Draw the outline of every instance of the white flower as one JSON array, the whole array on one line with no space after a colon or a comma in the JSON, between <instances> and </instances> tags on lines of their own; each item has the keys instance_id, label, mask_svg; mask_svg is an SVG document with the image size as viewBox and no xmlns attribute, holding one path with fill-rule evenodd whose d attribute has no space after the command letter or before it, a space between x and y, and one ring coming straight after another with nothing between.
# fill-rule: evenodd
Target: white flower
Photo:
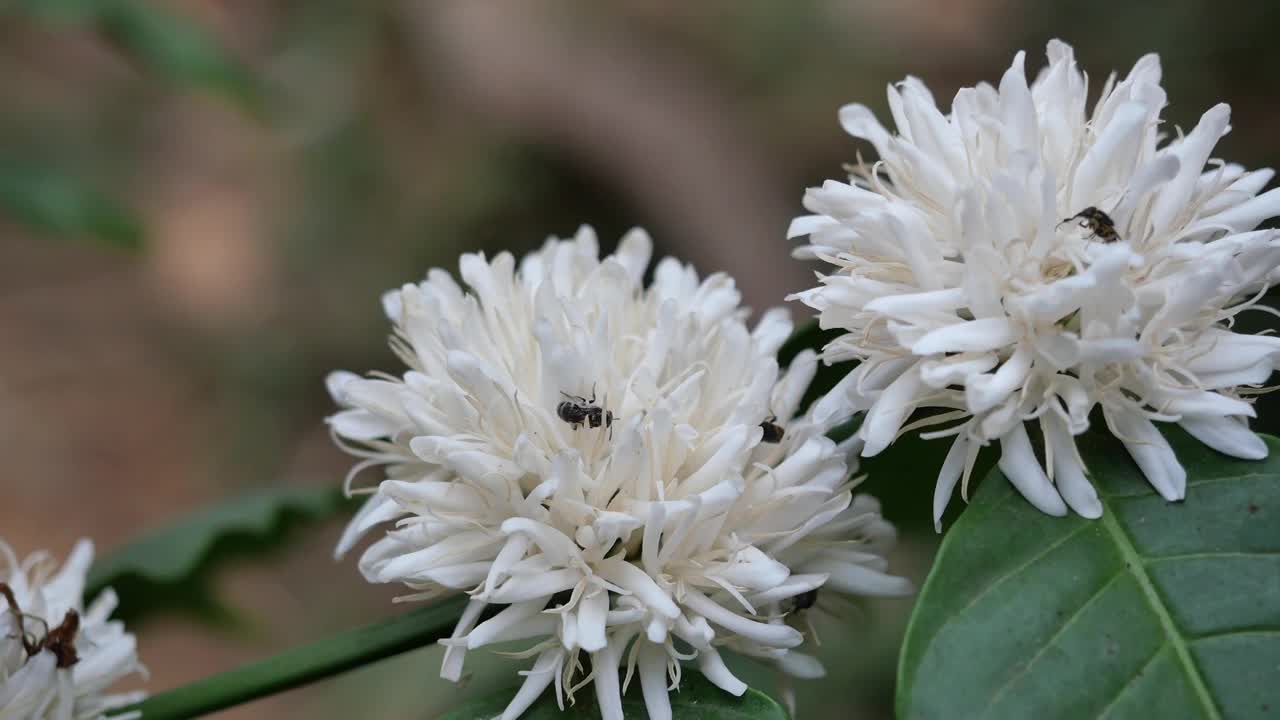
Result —
<instances>
[{"instance_id":1,"label":"white flower","mask_svg":"<svg viewBox=\"0 0 1280 720\"><path fill-rule=\"evenodd\" d=\"M138 702L146 695L141 692L107 694L107 689L129 674L146 672L137 659L135 636L126 632L122 623L108 619L117 604L114 592L105 589L85 610L81 602L85 580L93 555L93 544L87 540L79 541L60 570L46 553L36 553L20 562L9 545L0 540L0 650L0 720L86 720L104 718L109 711ZM112 716L116 718L137 717L134 713Z\"/></svg>"},{"instance_id":2,"label":"white flower","mask_svg":"<svg viewBox=\"0 0 1280 720\"><path fill-rule=\"evenodd\" d=\"M749 331L733 280L719 274L700 281L692 269L668 258L657 265L649 288L641 283L652 253L648 236L636 230L624 237L616 253L600 261L595 235L584 227L572 241L551 241L518 264L511 255L463 255L460 265L468 294L441 270L384 297L384 306L396 329L392 344L410 370L401 377L362 378L337 372L328 379L332 396L346 408L329 419L336 438L364 459L347 478L376 465L387 473L339 543L339 556L379 522L397 523L364 552L359 568L372 582L401 582L414 589L413 600L466 591L472 598L447 645L441 676L458 680L466 652L502 642L526 641L534 664L503 718L516 718L552 683L559 700L591 681L603 718L622 718L621 692L636 672L651 718L671 717L667 689L678 686L682 661L692 661L714 684L736 695L747 689L724 665L718 648L730 641L756 654L780 657L803 642L802 632L786 624L782 604L828 582L841 592L895 594L910 591L905 581L885 575L882 546L859 552L857 537L835 538L851 502L845 454L811 419L786 422L781 443L762 443L763 424L769 417L792 418L816 369L816 355L803 352L781 375L774 355L792 328L784 310L770 311ZM480 621L488 604L505 605L494 617Z\"/></svg>"},{"instance_id":3,"label":"white flower","mask_svg":"<svg viewBox=\"0 0 1280 720\"><path fill-rule=\"evenodd\" d=\"M1103 510L1072 439L1086 430L1095 407L1162 497L1174 502L1185 495L1185 472L1153 422L1175 422L1209 447L1240 458L1262 458L1266 445L1247 428L1254 409L1241 397L1268 378L1280 357L1280 338L1232 333L1231 318L1254 303L1276 278L1280 255L1276 232L1252 229L1280 210L1280 189L1257 195L1274 173L1210 160L1210 152L1228 129L1229 108L1220 104L1206 112L1192 131L1166 142L1158 127L1165 102L1157 56L1144 56L1122 82L1110 77L1091 113L1086 108L1086 78L1076 67L1071 48L1055 40L1048 45L1049 66L1028 86L1020 52L996 89L986 84L960 90L945 116L922 83L911 77L888 91L897 134L891 134L860 104L840 109L845 131L872 142L881 160L869 168L860 162L848 184L831 181L806 193L805 206L815 214L795 219L789 234L810 236L796 256L826 260L836 269L797 297L820 312L820 325L850 331L824 349L824 359L862 361L815 409L817 419L866 411L859 433L869 457L891 444L915 409L936 411L925 423L952 424L925 437L957 436L937 481L933 515L939 519L961 475L967 478L979 446L1000 442L1000 468L1025 497L1046 513L1098 517ZM1037 460L1024 422L1036 420L1045 443L1045 467ZM1089 223L1098 209L1115 224Z\"/></svg>"},{"instance_id":4,"label":"white flower","mask_svg":"<svg viewBox=\"0 0 1280 720\"><path fill-rule=\"evenodd\" d=\"M882 518L878 501L870 496L857 494L847 506L815 510L810 521L814 531L781 549L777 558L793 570L789 583L793 585L803 584L807 592L771 602L766 609L772 615L786 615L789 623L805 631L807 640L817 641L817 632L812 623L808 608L830 605L832 595L896 596L908 594L913 590L907 580L883 573L888 567L884 556L896 545L896 532L893 526ZM744 654L756 656L772 662L781 673L779 690L791 716L796 717L796 698L791 678L814 679L825 677L825 669L818 658L803 651L804 647L780 653L742 645L730 640L727 644ZM849 605L846 601L828 609L826 614L840 617Z\"/></svg>"}]
</instances>

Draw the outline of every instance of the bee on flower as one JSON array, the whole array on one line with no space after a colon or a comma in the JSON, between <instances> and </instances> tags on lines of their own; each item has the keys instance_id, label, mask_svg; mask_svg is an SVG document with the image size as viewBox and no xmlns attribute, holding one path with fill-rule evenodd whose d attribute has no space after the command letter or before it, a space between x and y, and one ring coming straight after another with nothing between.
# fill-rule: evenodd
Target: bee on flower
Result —
<instances>
[{"instance_id":1,"label":"bee on flower","mask_svg":"<svg viewBox=\"0 0 1280 720\"><path fill-rule=\"evenodd\" d=\"M1148 54L1122 79L1108 78L1094 107L1087 107L1087 82L1068 45L1056 40L1048 44L1048 65L1029 83L1020 52L998 84L962 88L944 112L923 82L911 77L888 89L895 131L887 130L864 105L846 105L838 114L845 131L873 145L879 160L855 165L849 181L830 181L804 195L808 214L793 221L790 236L809 236L796 255L830 265L816 287L793 296L818 312L821 327L847 330L822 351L827 362L857 360L858 366L816 406L816 421L865 413L859 431L865 456L874 456L895 441L916 411L927 411L925 438L950 438L951 447L937 479L932 513L937 524L958 483L966 482L980 447L998 443L1001 471L1032 504L1048 514L1099 517L1104 509L1077 451L1075 437L1099 422L1124 445L1154 488L1168 501L1182 500L1187 475L1158 427L1172 423L1214 449L1238 458L1262 458L1267 447L1248 427L1254 411L1249 399L1276 369L1280 338L1235 332L1231 320L1252 307L1276 280L1280 249L1276 231L1254 229L1280 211L1280 189L1259 194L1274 174L1212 159L1213 146L1229 129L1229 107L1210 107L1191 131L1171 133L1160 122L1166 99L1158 57ZM1043 443L1043 461L1036 457L1033 434Z\"/></svg>"},{"instance_id":2,"label":"bee on flower","mask_svg":"<svg viewBox=\"0 0 1280 720\"><path fill-rule=\"evenodd\" d=\"M362 554L358 566L368 581L403 583L415 600L466 592L471 599L446 647L441 676L459 680L467 652L506 642L526 642L524 683L502 716L515 719L551 686L560 704L590 684L604 719L620 720L626 684L638 681L650 718L671 718L668 694L690 665L726 692L741 695L747 686L727 668L720 651L730 644L773 659L785 658L806 640L777 608L821 586L831 593L898 595L911 591L908 581L888 574L885 558L893 533L870 498L854 498L848 478L849 447L826 438L827 426L799 413L801 399L817 368L817 356L808 350L781 371L774 356L793 328L784 310L767 311L752 328L731 278L718 274L703 279L673 258L659 261L648 287L642 281L653 250L648 236L636 230L624 237L616 252L601 260L594 232L584 227L572 240L552 240L527 257L463 255L459 268L466 290L441 269L384 297L384 307L394 326L393 346L408 370L400 377L333 373L328 387L343 409L328 420L338 441L361 459L348 478L348 489L371 495L336 548L340 556L377 527L392 522ZM860 543L838 532L850 523L884 524L876 542ZM362 471L377 466L382 476L369 490L354 483ZM773 415L789 420L785 430L766 435ZM489 605L506 606L489 619L481 619Z\"/></svg>"}]
</instances>

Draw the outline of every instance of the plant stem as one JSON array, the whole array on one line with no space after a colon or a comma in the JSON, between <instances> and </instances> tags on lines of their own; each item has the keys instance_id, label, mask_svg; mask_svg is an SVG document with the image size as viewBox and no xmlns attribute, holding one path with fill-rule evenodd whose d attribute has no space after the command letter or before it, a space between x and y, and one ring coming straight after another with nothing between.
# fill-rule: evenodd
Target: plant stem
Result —
<instances>
[{"instance_id":1,"label":"plant stem","mask_svg":"<svg viewBox=\"0 0 1280 720\"><path fill-rule=\"evenodd\" d=\"M294 688L433 643L448 635L465 605L465 598L457 598L285 651L275 656L239 667L154 696L118 712L141 711L145 720L185 720Z\"/></svg>"}]
</instances>

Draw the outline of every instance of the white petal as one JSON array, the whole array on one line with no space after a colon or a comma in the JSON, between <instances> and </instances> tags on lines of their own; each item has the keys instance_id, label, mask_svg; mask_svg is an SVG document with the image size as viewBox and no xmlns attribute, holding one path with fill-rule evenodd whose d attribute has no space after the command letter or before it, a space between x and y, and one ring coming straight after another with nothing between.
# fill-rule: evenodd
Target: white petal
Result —
<instances>
[{"instance_id":1,"label":"white petal","mask_svg":"<svg viewBox=\"0 0 1280 720\"><path fill-rule=\"evenodd\" d=\"M451 644L445 645L440 674L441 678L457 683L460 679L464 664L467 648L462 644ZM451 639L456 640L465 636L474 628L476 623L487 604L483 601L471 600L468 604L451 634Z\"/></svg>"},{"instance_id":2,"label":"white petal","mask_svg":"<svg viewBox=\"0 0 1280 720\"><path fill-rule=\"evenodd\" d=\"M1141 104L1129 102L1120 105L1097 139L1077 167L1071 197L1075 204L1082 206L1096 188L1102 186L1106 171L1119 163L1118 156L1127 155L1133 157L1140 146L1140 137L1145 129L1148 110Z\"/></svg>"},{"instance_id":3,"label":"white petal","mask_svg":"<svg viewBox=\"0 0 1280 720\"><path fill-rule=\"evenodd\" d=\"M776 661L779 669L786 674L800 679L815 680L826 677L826 672L821 662L816 657L793 650L789 650Z\"/></svg>"},{"instance_id":4,"label":"white petal","mask_svg":"<svg viewBox=\"0 0 1280 720\"><path fill-rule=\"evenodd\" d=\"M875 117L871 110L865 106L858 104L848 104L839 109L839 121L844 130L852 136L867 140L872 143L881 157L886 155L890 136L888 132Z\"/></svg>"},{"instance_id":5,"label":"white petal","mask_svg":"<svg viewBox=\"0 0 1280 720\"><path fill-rule=\"evenodd\" d=\"M1196 417L1192 416L1183 418L1178 424L1199 441L1212 448L1229 456L1251 460L1260 460L1267 457L1268 451L1266 443L1248 427L1247 421L1231 417Z\"/></svg>"},{"instance_id":6,"label":"white petal","mask_svg":"<svg viewBox=\"0 0 1280 720\"><path fill-rule=\"evenodd\" d=\"M1068 430L1066 422L1054 412L1049 412L1041 418L1041 427L1051 451L1055 483L1063 499L1072 510L1083 517L1093 519L1101 517L1102 505L1092 484L1087 478L1074 441Z\"/></svg>"},{"instance_id":7,"label":"white petal","mask_svg":"<svg viewBox=\"0 0 1280 720\"><path fill-rule=\"evenodd\" d=\"M346 527L334 551L335 559L341 559L360 539L369 529L378 524L392 520L405 514L404 510L391 498L381 494L375 494L367 500Z\"/></svg>"},{"instance_id":8,"label":"white petal","mask_svg":"<svg viewBox=\"0 0 1280 720\"><path fill-rule=\"evenodd\" d=\"M811 563L811 570L828 573L829 577L825 587L850 595L861 595L875 597L898 597L912 594L915 590L912 582L906 578L887 574L868 566L851 563L831 561Z\"/></svg>"},{"instance_id":9,"label":"white petal","mask_svg":"<svg viewBox=\"0 0 1280 720\"><path fill-rule=\"evenodd\" d=\"M947 288L947 289L924 292L882 296L869 302L864 306L864 310L900 319L906 319L938 313L947 314L966 305L966 298L963 288Z\"/></svg>"},{"instance_id":10,"label":"white petal","mask_svg":"<svg viewBox=\"0 0 1280 720\"><path fill-rule=\"evenodd\" d=\"M1215 215L1202 218L1188 228L1183 234L1190 236L1204 229L1215 230L1224 229L1232 233L1244 232L1255 228L1264 220L1280 215L1280 188L1276 188Z\"/></svg>"},{"instance_id":11,"label":"white petal","mask_svg":"<svg viewBox=\"0 0 1280 720\"><path fill-rule=\"evenodd\" d=\"M905 371L883 391L867 413L857 433L866 442L861 456L868 457L876 455L891 444L905 421L915 407L914 402L922 386L918 365Z\"/></svg>"},{"instance_id":12,"label":"white petal","mask_svg":"<svg viewBox=\"0 0 1280 720\"><path fill-rule=\"evenodd\" d=\"M357 374L347 371L333 371L326 376L325 381L326 388L329 393L331 398L337 403L344 406L349 404L345 391L345 387L349 382L360 379Z\"/></svg>"},{"instance_id":13,"label":"white petal","mask_svg":"<svg viewBox=\"0 0 1280 720\"><path fill-rule=\"evenodd\" d=\"M971 376L989 371L999 363L998 356L993 353L986 353L977 355L958 355L949 357L927 360L920 363L921 380L927 385L936 389L944 388L951 385L962 384Z\"/></svg>"},{"instance_id":14,"label":"white petal","mask_svg":"<svg viewBox=\"0 0 1280 720\"><path fill-rule=\"evenodd\" d=\"M362 409L343 410L329 417L326 421L338 435L354 440L361 441L390 437L406 426L397 419L384 417Z\"/></svg>"},{"instance_id":15,"label":"white petal","mask_svg":"<svg viewBox=\"0 0 1280 720\"><path fill-rule=\"evenodd\" d=\"M928 333L912 346L911 351L918 355L952 352L967 352L982 353L1002 348L1016 341L1016 331L1011 321L1004 317L993 317L958 323L940 328Z\"/></svg>"},{"instance_id":16,"label":"white petal","mask_svg":"<svg viewBox=\"0 0 1280 720\"><path fill-rule=\"evenodd\" d=\"M999 91L1004 129L1007 134L1002 138L1015 149L1033 150L1039 147L1036 109L1026 79L1024 69L1025 53L1020 51L1016 55L1010 68L1001 79Z\"/></svg>"},{"instance_id":17,"label":"white petal","mask_svg":"<svg viewBox=\"0 0 1280 720\"><path fill-rule=\"evenodd\" d=\"M667 653L663 647L650 643L641 642L638 654L637 668L639 675L647 714L650 720L672 720L672 712L667 687Z\"/></svg>"},{"instance_id":18,"label":"white petal","mask_svg":"<svg viewBox=\"0 0 1280 720\"><path fill-rule=\"evenodd\" d=\"M515 696L504 710L501 716L501 720L515 720L530 707L557 676L562 652L559 648L545 651L539 655L532 668L525 673L526 679Z\"/></svg>"},{"instance_id":19,"label":"white petal","mask_svg":"<svg viewBox=\"0 0 1280 720\"><path fill-rule=\"evenodd\" d=\"M684 603L688 608L706 617L709 621L722 627L731 632L769 646L785 648L793 647L803 642L803 636L796 630L786 625L762 623L747 619L724 608L696 590L688 589L685 594Z\"/></svg>"},{"instance_id":20,"label":"white petal","mask_svg":"<svg viewBox=\"0 0 1280 720\"><path fill-rule=\"evenodd\" d=\"M506 641L521 633L522 626L526 627L536 621L552 620L552 618L538 618L545 604L545 600L511 605L488 620L480 624L467 634L466 648L475 649L490 644Z\"/></svg>"},{"instance_id":21,"label":"white petal","mask_svg":"<svg viewBox=\"0 0 1280 720\"><path fill-rule=\"evenodd\" d=\"M585 651L594 653L603 649L607 643L605 632L606 617L609 607L609 595L608 591L601 589L597 592L585 594L579 602L577 615L579 646Z\"/></svg>"},{"instance_id":22,"label":"white petal","mask_svg":"<svg viewBox=\"0 0 1280 720\"><path fill-rule=\"evenodd\" d=\"M699 651L698 662L699 669L708 680L718 687L735 696L740 696L746 692L748 686L732 674L725 664L717 651L708 647Z\"/></svg>"},{"instance_id":23,"label":"white petal","mask_svg":"<svg viewBox=\"0 0 1280 720\"><path fill-rule=\"evenodd\" d=\"M936 482L933 500L933 515L936 532L941 532L941 519L957 484L965 468L971 442L965 435L961 433L952 444L944 460Z\"/></svg>"},{"instance_id":24,"label":"white petal","mask_svg":"<svg viewBox=\"0 0 1280 720\"><path fill-rule=\"evenodd\" d=\"M1186 472L1177 459L1167 441L1150 420L1131 410L1104 405L1104 412L1115 433L1121 440L1150 483L1166 500L1177 501L1185 498Z\"/></svg>"},{"instance_id":25,"label":"white petal","mask_svg":"<svg viewBox=\"0 0 1280 720\"><path fill-rule=\"evenodd\" d=\"M1067 509L1061 497L1050 482L1035 455L1023 423L1018 421L1007 434L1000 438L1001 454L998 466L1001 471L1028 501L1038 509L1047 514L1055 516L1063 516L1067 514Z\"/></svg>"},{"instance_id":26,"label":"white petal","mask_svg":"<svg viewBox=\"0 0 1280 720\"><path fill-rule=\"evenodd\" d=\"M970 376L967 380L965 387L966 404L970 413L976 415L991 409L1002 403L1011 394L1020 388L1026 380L1030 371L1032 362L1032 353L1025 345L1020 345L995 373Z\"/></svg>"},{"instance_id":27,"label":"white petal","mask_svg":"<svg viewBox=\"0 0 1280 720\"><path fill-rule=\"evenodd\" d=\"M1224 104L1219 104L1204 113L1196 126L1172 151L1179 158L1181 166L1176 176L1156 194L1151 214L1155 232L1168 231L1180 213L1184 213L1198 178L1218 140L1227 132L1231 108Z\"/></svg>"},{"instance_id":28,"label":"white petal","mask_svg":"<svg viewBox=\"0 0 1280 720\"><path fill-rule=\"evenodd\" d=\"M808 215L797 217L791 221L787 231L787 238L792 239L839 226L836 222L824 215Z\"/></svg>"},{"instance_id":29,"label":"white petal","mask_svg":"<svg viewBox=\"0 0 1280 720\"><path fill-rule=\"evenodd\" d=\"M646 572L624 560L611 559L601 562L596 568L596 574L614 584L635 594L636 598L651 610L668 619L674 620L680 616L680 609Z\"/></svg>"},{"instance_id":30,"label":"white petal","mask_svg":"<svg viewBox=\"0 0 1280 720\"><path fill-rule=\"evenodd\" d=\"M526 602L540 598L546 598L558 592L573 588L582 578L581 570L565 568L529 575L512 576L492 593L480 596L488 602L501 604Z\"/></svg>"},{"instance_id":31,"label":"white petal","mask_svg":"<svg viewBox=\"0 0 1280 720\"><path fill-rule=\"evenodd\" d=\"M607 644L602 650L591 655L594 677L594 687L602 720L624 720L618 671L618 667L624 643L614 642Z\"/></svg>"},{"instance_id":32,"label":"white petal","mask_svg":"<svg viewBox=\"0 0 1280 720\"><path fill-rule=\"evenodd\" d=\"M626 233L620 241L617 249L610 259L622 264L633 284L638 286L641 282L643 275L651 260L653 243L647 232L639 228L634 228Z\"/></svg>"}]
</instances>

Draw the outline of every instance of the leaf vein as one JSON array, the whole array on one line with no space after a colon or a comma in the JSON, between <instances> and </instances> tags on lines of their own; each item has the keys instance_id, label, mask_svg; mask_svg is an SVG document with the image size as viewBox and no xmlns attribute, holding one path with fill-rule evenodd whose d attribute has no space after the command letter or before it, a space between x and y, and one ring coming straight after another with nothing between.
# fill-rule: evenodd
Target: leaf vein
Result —
<instances>
[{"instance_id":1,"label":"leaf vein","mask_svg":"<svg viewBox=\"0 0 1280 720\"><path fill-rule=\"evenodd\" d=\"M1254 635L1280 635L1280 626L1249 626L1215 631L1194 636L1192 639L1193 644L1203 640L1210 640L1224 637Z\"/></svg>"},{"instance_id":2,"label":"leaf vein","mask_svg":"<svg viewBox=\"0 0 1280 720\"><path fill-rule=\"evenodd\" d=\"M1113 709L1120 700L1137 682L1144 674L1158 659L1168 646L1167 641L1161 643L1147 660L1143 662L1127 680L1112 699L1095 716L1100 719Z\"/></svg>"},{"instance_id":3,"label":"leaf vein","mask_svg":"<svg viewBox=\"0 0 1280 720\"><path fill-rule=\"evenodd\" d=\"M1255 472L1237 475L1201 478L1188 481L1186 485L1188 489L1214 484L1221 482L1238 481L1252 479L1275 479L1278 473L1259 473ZM1117 493L1105 494L1108 499L1124 500L1151 497L1158 497L1153 489L1149 487L1141 492L1121 494Z\"/></svg>"},{"instance_id":4,"label":"leaf vein","mask_svg":"<svg viewBox=\"0 0 1280 720\"><path fill-rule=\"evenodd\" d=\"M1108 589L1120 578L1124 576L1126 570L1122 567L1109 577L1076 609L1064 621L1062 625L1026 662L1020 669L1008 678L992 696L984 713L994 707L1007 690L1019 679L1027 674L1035 664L1066 632L1084 613L1087 609L1103 596Z\"/></svg>"},{"instance_id":5,"label":"leaf vein","mask_svg":"<svg viewBox=\"0 0 1280 720\"><path fill-rule=\"evenodd\" d=\"M1205 559L1250 558L1269 558L1280 557L1280 551L1262 551L1258 552L1238 551L1212 551L1208 552L1200 552L1144 557L1143 561L1148 565L1167 561Z\"/></svg>"},{"instance_id":6,"label":"leaf vein","mask_svg":"<svg viewBox=\"0 0 1280 720\"><path fill-rule=\"evenodd\" d=\"M1127 534L1116 519L1114 508L1108 502L1109 498L1100 494L1104 509L1100 522L1113 538L1123 557L1129 571L1136 579L1149 605L1156 616L1184 672L1187 676L1197 697L1209 717L1215 720L1221 720L1221 713L1208 691L1205 681L1190 654L1187 644L1175 624L1146 571L1143 559Z\"/></svg>"},{"instance_id":7,"label":"leaf vein","mask_svg":"<svg viewBox=\"0 0 1280 720\"><path fill-rule=\"evenodd\" d=\"M1057 540L1043 548L1024 561L993 580L958 610L945 622L938 629L938 635L955 619L961 616L975 605L986 595L1005 582L1023 571L1057 548L1069 541L1089 527L1087 523L1067 533Z\"/></svg>"}]
</instances>

